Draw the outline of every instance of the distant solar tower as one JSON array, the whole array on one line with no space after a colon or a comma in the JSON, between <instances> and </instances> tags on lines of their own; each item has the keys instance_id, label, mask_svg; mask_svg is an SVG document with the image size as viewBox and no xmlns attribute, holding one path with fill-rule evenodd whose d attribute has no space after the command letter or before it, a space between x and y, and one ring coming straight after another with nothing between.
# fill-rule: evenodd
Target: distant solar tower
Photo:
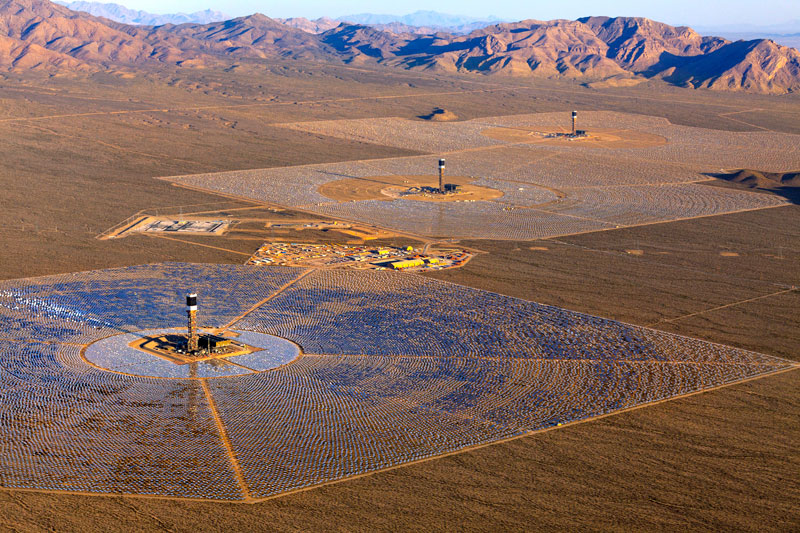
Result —
<instances>
[{"instance_id":1,"label":"distant solar tower","mask_svg":"<svg viewBox=\"0 0 800 533\"><path fill-rule=\"evenodd\" d=\"M186 300L188 320L187 352L194 353L198 351L199 343L196 318L197 310L197 293L187 294Z\"/></svg>"},{"instance_id":2,"label":"distant solar tower","mask_svg":"<svg viewBox=\"0 0 800 533\"><path fill-rule=\"evenodd\" d=\"M445 192L444 187L444 175L445 163L445 159L439 159L439 166L438 164L439 172L439 193L442 194Z\"/></svg>"},{"instance_id":3,"label":"distant solar tower","mask_svg":"<svg viewBox=\"0 0 800 533\"><path fill-rule=\"evenodd\" d=\"M572 136L576 135L576 129L577 111L572 111Z\"/></svg>"}]
</instances>

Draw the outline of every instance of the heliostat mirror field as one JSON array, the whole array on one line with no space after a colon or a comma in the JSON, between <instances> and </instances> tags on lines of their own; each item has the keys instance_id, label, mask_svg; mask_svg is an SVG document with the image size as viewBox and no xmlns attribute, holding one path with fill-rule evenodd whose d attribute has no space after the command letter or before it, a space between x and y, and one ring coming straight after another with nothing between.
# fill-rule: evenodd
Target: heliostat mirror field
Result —
<instances>
[{"instance_id":1,"label":"heliostat mirror field","mask_svg":"<svg viewBox=\"0 0 800 533\"><path fill-rule=\"evenodd\" d=\"M416 276L391 273L168 263L0 282L0 430L0 484L11 488L166 496L241 501L250 501L509 438L786 369L793 363L776 358ZM255 346L259 335L276 336L301 348L299 357L246 373L208 370L201 375L156 377L99 368L86 360L86 349L97 341L179 327L184 323L182 296L190 290L200 294L199 326L230 329Z\"/></svg>"},{"instance_id":2,"label":"heliostat mirror field","mask_svg":"<svg viewBox=\"0 0 800 533\"><path fill-rule=\"evenodd\" d=\"M567 112L484 118L452 123L428 122L394 118L377 118L291 123L279 126L297 131L418 151L428 155L167 177L163 179L183 185L308 211L323 215L425 237L527 240L782 206L789 203L780 197L712 186L710 174L732 169L752 169L782 171L800 167L800 136L767 132L736 133L673 125L663 118L608 112L580 112L579 119L591 137L584 139L553 141L542 136L549 131L565 131L571 116ZM475 201L423 202L408 196L385 195L329 194L340 184L342 189L360 181L366 184L406 180L411 186L427 175L433 179L439 157L447 158L447 175L494 193Z\"/></svg>"}]
</instances>

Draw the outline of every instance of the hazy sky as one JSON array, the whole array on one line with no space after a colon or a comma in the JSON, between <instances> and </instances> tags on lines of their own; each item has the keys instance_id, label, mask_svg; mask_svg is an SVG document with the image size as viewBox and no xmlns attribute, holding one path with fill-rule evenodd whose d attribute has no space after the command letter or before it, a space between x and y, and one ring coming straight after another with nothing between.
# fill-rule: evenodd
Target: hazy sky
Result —
<instances>
[{"instance_id":1,"label":"hazy sky","mask_svg":"<svg viewBox=\"0 0 800 533\"><path fill-rule=\"evenodd\" d=\"M632 16L643 16L665 22L700 25L747 24L777 24L800 18L800 0L580 0L501 0L490 2L483 0L440 0L436 2L421 0L407 0L400 2L356 0L109 0L99 0L120 3L134 9L141 9L156 13L189 12L210 8L236 16L260 12L273 17L302 16L312 18L323 16L338 16L366 12L374 13L405 14L421 9L479 17L493 16L513 20L532 18L543 20L562 18L573 19L587 15Z\"/></svg>"}]
</instances>

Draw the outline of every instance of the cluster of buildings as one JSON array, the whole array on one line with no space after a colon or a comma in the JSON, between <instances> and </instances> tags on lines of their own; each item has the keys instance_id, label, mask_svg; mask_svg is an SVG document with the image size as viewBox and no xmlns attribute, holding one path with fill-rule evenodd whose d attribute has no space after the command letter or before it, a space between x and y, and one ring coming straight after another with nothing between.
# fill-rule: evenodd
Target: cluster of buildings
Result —
<instances>
[{"instance_id":1,"label":"cluster of buildings","mask_svg":"<svg viewBox=\"0 0 800 533\"><path fill-rule=\"evenodd\" d=\"M455 249L423 253L410 246L404 247L378 247L363 245L285 243L265 243L247 262L252 265L271 265L328 268L341 268L420 271L437 270L461 266L471 258L472 254L465 250Z\"/></svg>"}]
</instances>

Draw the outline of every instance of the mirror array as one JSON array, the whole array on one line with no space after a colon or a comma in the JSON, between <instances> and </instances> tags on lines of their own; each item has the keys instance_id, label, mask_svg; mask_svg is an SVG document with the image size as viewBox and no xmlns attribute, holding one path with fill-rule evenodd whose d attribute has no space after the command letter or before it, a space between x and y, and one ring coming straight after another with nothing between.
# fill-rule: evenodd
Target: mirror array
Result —
<instances>
[{"instance_id":1,"label":"mirror array","mask_svg":"<svg viewBox=\"0 0 800 533\"><path fill-rule=\"evenodd\" d=\"M783 171L800 167L800 136L762 132L735 133L672 125L666 119L610 112L581 112L580 120L590 133L595 129L618 141L545 142L538 135L505 137L494 133L554 131L568 123L568 113L550 113L486 118L450 123L415 121L393 118L356 119L282 124L285 128L334 137L426 152L430 155L167 177L162 179L263 202L298 208L324 215L429 237L510 239L526 240L780 206L788 201L774 196L709 186L709 174L736 168ZM503 193L497 198L473 201L421 202L412 197L332 198L320 193L320 188L342 180L369 180L380 176L409 177L435 174L438 157L447 156L447 175L469 177L475 185L489 187Z\"/></svg>"},{"instance_id":2,"label":"mirror array","mask_svg":"<svg viewBox=\"0 0 800 533\"><path fill-rule=\"evenodd\" d=\"M311 271L289 268L169 263L0 282L0 485L18 488L250 501L533 432L790 368L792 363L781 359L411 275L374 271ZM200 320L205 327L232 327L244 342L255 343L259 335L279 336L300 346L304 352L289 364L261 372L171 379L108 372L88 364L84 353L99 339L180 326L184 322L182 295L191 289L200 295Z\"/></svg>"}]
</instances>

